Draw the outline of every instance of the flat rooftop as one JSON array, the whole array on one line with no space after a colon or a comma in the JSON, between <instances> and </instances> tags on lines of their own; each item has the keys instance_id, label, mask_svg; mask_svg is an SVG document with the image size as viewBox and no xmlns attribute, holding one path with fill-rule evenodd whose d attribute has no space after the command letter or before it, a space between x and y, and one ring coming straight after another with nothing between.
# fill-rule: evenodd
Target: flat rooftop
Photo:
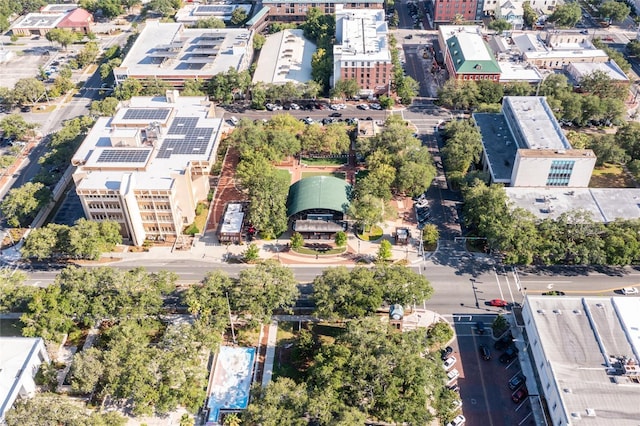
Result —
<instances>
[{"instance_id":1,"label":"flat rooftop","mask_svg":"<svg viewBox=\"0 0 640 426\"><path fill-rule=\"evenodd\" d=\"M514 206L527 210L540 219L556 219L563 213L575 210L582 210L590 213L593 220L604 223L608 223L617 219L637 219L640 215L640 188L577 188L573 189L561 188L542 188L508 187L504 190Z\"/></svg>"},{"instance_id":2,"label":"flat rooftop","mask_svg":"<svg viewBox=\"0 0 640 426\"><path fill-rule=\"evenodd\" d=\"M9 410L10 406L5 405L14 402L10 397L15 394L15 386L20 379L23 369L29 365L27 363L37 350L41 339L37 338L13 337L0 337L0 420L5 412Z\"/></svg>"},{"instance_id":3,"label":"flat rooftop","mask_svg":"<svg viewBox=\"0 0 640 426\"><path fill-rule=\"evenodd\" d=\"M249 30L233 28L215 29L199 29L187 28L181 23L162 23L156 20L151 20L146 23L144 28L120 66L116 69L116 73L143 78L149 76L167 77L194 76L201 78L209 78L216 74L227 71L231 68L242 71L250 61L249 56L253 53L252 42L252 34Z\"/></svg>"},{"instance_id":4,"label":"flat rooftop","mask_svg":"<svg viewBox=\"0 0 640 426\"><path fill-rule=\"evenodd\" d=\"M554 379L563 399L564 407L570 419L579 420L573 413L582 416L583 421L592 426L627 425L637 425L640 418L640 383L635 383L608 368L618 365L614 357L626 356L638 360L638 342L640 323L640 298L610 297L569 297L527 296L527 301L538 333L544 354L554 374ZM587 409L593 410L595 415L587 417Z\"/></svg>"},{"instance_id":5,"label":"flat rooftop","mask_svg":"<svg viewBox=\"0 0 640 426\"><path fill-rule=\"evenodd\" d=\"M597 71L604 73L612 80L620 82L628 82L629 79L625 73L619 67L615 62L611 60L612 61L593 63L574 63L569 66L576 72L578 78L581 78L591 74Z\"/></svg>"},{"instance_id":6,"label":"flat rooftop","mask_svg":"<svg viewBox=\"0 0 640 426\"><path fill-rule=\"evenodd\" d=\"M239 233L242 231L242 227L244 218L243 205L238 203L231 203L233 204L228 204L223 219L220 229L220 234L235 233Z\"/></svg>"},{"instance_id":7,"label":"flat rooftop","mask_svg":"<svg viewBox=\"0 0 640 426\"><path fill-rule=\"evenodd\" d=\"M515 121L523 135L526 146L519 146L519 148L528 149L548 149L555 150L572 149L547 103L544 97L534 96L505 96L503 99L503 114L507 105L510 107L513 117L506 117L512 129Z\"/></svg>"},{"instance_id":8,"label":"flat rooftop","mask_svg":"<svg viewBox=\"0 0 640 426\"><path fill-rule=\"evenodd\" d=\"M544 78L538 69L527 64L519 63L515 63L507 61L497 61L501 71L500 78L501 83L522 81L534 84L541 82Z\"/></svg>"},{"instance_id":9,"label":"flat rooftop","mask_svg":"<svg viewBox=\"0 0 640 426\"><path fill-rule=\"evenodd\" d=\"M510 183L513 168L517 150L517 144L510 131L505 118L504 114L484 113L474 113L473 118L481 132L484 151L487 159L493 181L500 183Z\"/></svg>"},{"instance_id":10,"label":"flat rooftop","mask_svg":"<svg viewBox=\"0 0 640 426\"><path fill-rule=\"evenodd\" d=\"M172 176L184 173L189 163L197 161L210 163L215 155L214 148L219 137L222 119L208 117L210 105L203 97L179 97L173 102L168 102L165 97L133 97L127 105L120 108L114 117L103 117L99 118L72 159L72 163L78 166L76 173L87 173L78 185L77 189L98 189L117 190L126 175L133 174L132 181L135 189L151 189L166 190L172 188L175 180ZM155 142L149 143L149 134L160 125L160 135ZM132 127L124 128L120 127L130 119ZM166 123L159 121L166 113ZM123 147L119 145L118 140L126 141Z\"/></svg>"},{"instance_id":11,"label":"flat rooftop","mask_svg":"<svg viewBox=\"0 0 640 426\"><path fill-rule=\"evenodd\" d=\"M312 80L311 71L311 60L317 46L303 36L303 30L292 30L288 29L268 36L261 51L269 53L260 55L253 78L253 83L260 82L282 84L287 82L300 83L305 83Z\"/></svg>"},{"instance_id":12,"label":"flat rooftop","mask_svg":"<svg viewBox=\"0 0 640 426\"><path fill-rule=\"evenodd\" d=\"M41 29L48 29L55 28L58 23L63 20L67 13L59 13L55 14L51 13L29 13L15 23L11 28Z\"/></svg>"},{"instance_id":13,"label":"flat rooftop","mask_svg":"<svg viewBox=\"0 0 640 426\"><path fill-rule=\"evenodd\" d=\"M234 9L243 9L249 15L252 5L250 4L187 4L178 11L175 16L176 22L182 23L182 22L191 24L195 23L199 20L214 17L227 21L231 19Z\"/></svg>"},{"instance_id":14,"label":"flat rooftop","mask_svg":"<svg viewBox=\"0 0 640 426\"><path fill-rule=\"evenodd\" d=\"M336 11L336 37L339 43L334 46L334 55L340 55L342 60L390 61L391 57L388 44L388 28L385 18L384 9L343 9Z\"/></svg>"}]
</instances>

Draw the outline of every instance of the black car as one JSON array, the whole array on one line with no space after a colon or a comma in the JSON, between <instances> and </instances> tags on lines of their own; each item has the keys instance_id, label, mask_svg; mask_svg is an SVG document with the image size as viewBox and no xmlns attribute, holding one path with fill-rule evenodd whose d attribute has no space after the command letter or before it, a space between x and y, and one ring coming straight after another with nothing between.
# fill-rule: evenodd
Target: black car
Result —
<instances>
[{"instance_id":1,"label":"black car","mask_svg":"<svg viewBox=\"0 0 640 426\"><path fill-rule=\"evenodd\" d=\"M484 334L485 330L485 327L483 322L482 321L478 321L476 324L476 327L478 334Z\"/></svg>"},{"instance_id":2,"label":"black car","mask_svg":"<svg viewBox=\"0 0 640 426\"><path fill-rule=\"evenodd\" d=\"M22 112L26 113L31 112L31 109L33 109L29 106L22 106L20 110Z\"/></svg>"},{"instance_id":3,"label":"black car","mask_svg":"<svg viewBox=\"0 0 640 426\"><path fill-rule=\"evenodd\" d=\"M448 389L454 392L459 393L460 391L458 384L454 384L450 386L449 385Z\"/></svg>"},{"instance_id":4,"label":"black car","mask_svg":"<svg viewBox=\"0 0 640 426\"><path fill-rule=\"evenodd\" d=\"M329 117L333 117L337 118L338 117L342 117L342 114L338 112L334 112L330 114Z\"/></svg>"},{"instance_id":5,"label":"black car","mask_svg":"<svg viewBox=\"0 0 640 426\"><path fill-rule=\"evenodd\" d=\"M405 35L405 39L411 39L414 37L412 36L414 35L410 34L406 36Z\"/></svg>"},{"instance_id":6,"label":"black car","mask_svg":"<svg viewBox=\"0 0 640 426\"><path fill-rule=\"evenodd\" d=\"M449 357L453 352L453 348L449 346L447 347L441 351L441 360L445 361L445 360L449 358Z\"/></svg>"},{"instance_id":7,"label":"black car","mask_svg":"<svg viewBox=\"0 0 640 426\"><path fill-rule=\"evenodd\" d=\"M494 349L501 351L505 350L507 348L511 345L513 340L511 335L508 335L496 341L494 345Z\"/></svg>"},{"instance_id":8,"label":"black car","mask_svg":"<svg viewBox=\"0 0 640 426\"><path fill-rule=\"evenodd\" d=\"M483 359L488 361L489 360L491 359L491 354L489 349L487 345L483 344L482 343L479 347L480 353Z\"/></svg>"},{"instance_id":9,"label":"black car","mask_svg":"<svg viewBox=\"0 0 640 426\"><path fill-rule=\"evenodd\" d=\"M510 379L508 383L509 389L514 390L518 389L518 388L524 384L526 380L525 376L521 374L517 374Z\"/></svg>"},{"instance_id":10,"label":"black car","mask_svg":"<svg viewBox=\"0 0 640 426\"><path fill-rule=\"evenodd\" d=\"M510 362L517 357L518 351L516 347L512 345L512 346L508 347L506 351L501 355L499 359L500 363L506 364Z\"/></svg>"}]
</instances>

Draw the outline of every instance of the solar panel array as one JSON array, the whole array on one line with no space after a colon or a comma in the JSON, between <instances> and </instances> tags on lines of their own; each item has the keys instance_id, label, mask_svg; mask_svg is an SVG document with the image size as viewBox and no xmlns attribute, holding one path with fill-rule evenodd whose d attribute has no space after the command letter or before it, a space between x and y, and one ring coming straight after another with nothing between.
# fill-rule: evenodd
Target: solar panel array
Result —
<instances>
[{"instance_id":1,"label":"solar panel array","mask_svg":"<svg viewBox=\"0 0 640 426\"><path fill-rule=\"evenodd\" d=\"M173 155L196 154L204 154L214 131L214 128L197 128L198 118L186 117L175 117L170 127L166 139L163 141L156 158L169 158ZM175 136L184 136L179 138Z\"/></svg>"},{"instance_id":2,"label":"solar panel array","mask_svg":"<svg viewBox=\"0 0 640 426\"><path fill-rule=\"evenodd\" d=\"M96 162L99 163L145 163L151 151L150 149L105 149L100 154Z\"/></svg>"},{"instance_id":3,"label":"solar panel array","mask_svg":"<svg viewBox=\"0 0 640 426\"><path fill-rule=\"evenodd\" d=\"M228 6L218 5L200 5L196 8L195 13L198 14L208 14L223 11L229 8Z\"/></svg>"},{"instance_id":4,"label":"solar panel array","mask_svg":"<svg viewBox=\"0 0 640 426\"><path fill-rule=\"evenodd\" d=\"M129 108L125 113L123 117L126 120L165 120L168 116L170 112L170 109L164 108L165 109L157 108L159 109L147 108Z\"/></svg>"}]
</instances>

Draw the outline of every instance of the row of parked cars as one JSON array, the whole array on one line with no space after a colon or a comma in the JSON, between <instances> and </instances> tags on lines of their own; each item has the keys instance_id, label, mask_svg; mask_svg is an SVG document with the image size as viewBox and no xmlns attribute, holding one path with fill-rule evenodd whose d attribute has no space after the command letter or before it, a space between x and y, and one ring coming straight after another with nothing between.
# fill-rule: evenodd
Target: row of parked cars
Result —
<instances>
[{"instance_id":1,"label":"row of parked cars","mask_svg":"<svg viewBox=\"0 0 640 426\"><path fill-rule=\"evenodd\" d=\"M457 384L457 380L459 376L459 371L455 368L454 368L457 362L457 358L453 354L453 348L449 346L441 351L441 359L443 362L443 367L447 375L447 387L455 392L459 392L459 388ZM458 426L463 425L466 421L465 417L461 414L458 414L452 421L447 424L447 426ZM455 399L452 404L452 408L454 412L460 410L462 406L462 401L459 399Z\"/></svg>"},{"instance_id":2,"label":"row of parked cars","mask_svg":"<svg viewBox=\"0 0 640 426\"><path fill-rule=\"evenodd\" d=\"M416 217L418 224L418 229L423 229L431 215L430 214L429 204L425 193L424 193L414 199L414 206Z\"/></svg>"}]
</instances>

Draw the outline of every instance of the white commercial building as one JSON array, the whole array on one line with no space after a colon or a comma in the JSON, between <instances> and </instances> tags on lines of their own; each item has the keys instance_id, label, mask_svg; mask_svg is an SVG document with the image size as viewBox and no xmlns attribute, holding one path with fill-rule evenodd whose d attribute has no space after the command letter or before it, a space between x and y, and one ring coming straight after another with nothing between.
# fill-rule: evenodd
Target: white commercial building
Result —
<instances>
[{"instance_id":1,"label":"white commercial building","mask_svg":"<svg viewBox=\"0 0 640 426\"><path fill-rule=\"evenodd\" d=\"M111 220L119 222L123 237L135 245L141 245L146 240L172 240L182 235L182 229L193 222L198 202L207 200L209 189L209 171L214 162L221 129L221 120L214 117L213 104L204 97L180 97L177 91L168 91L166 97L135 97L123 103L113 117L100 117L72 159L72 164L77 167L73 177L86 217L93 221Z\"/></svg>"},{"instance_id":2,"label":"white commercial building","mask_svg":"<svg viewBox=\"0 0 640 426\"><path fill-rule=\"evenodd\" d=\"M4 337L0 337L0 424L4 424L4 418L6 413L13 405L16 399L29 397L33 395L36 389L36 385L34 379L41 364L50 361L42 338Z\"/></svg>"},{"instance_id":3,"label":"white commercial building","mask_svg":"<svg viewBox=\"0 0 640 426\"><path fill-rule=\"evenodd\" d=\"M568 65L565 71L578 85L584 77L592 75L595 72L599 72L603 73L615 83L628 83L629 79L626 74L614 61L611 60L607 62L593 63L573 63Z\"/></svg>"},{"instance_id":4,"label":"white commercial building","mask_svg":"<svg viewBox=\"0 0 640 426\"><path fill-rule=\"evenodd\" d=\"M231 68L237 71L247 70L253 58L253 32L246 29L231 28L215 29L203 29L187 28L182 23L163 23L156 20L148 20L132 47L120 66L114 69L115 83L120 83L129 78L162 80L175 87L182 87L185 80L191 79L208 80L216 74L226 72Z\"/></svg>"},{"instance_id":5,"label":"white commercial building","mask_svg":"<svg viewBox=\"0 0 640 426\"><path fill-rule=\"evenodd\" d=\"M522 317L527 339L526 351L530 354L541 398L545 399L551 424L555 426L576 425L603 426L637 426L640 419L640 329L640 297L589 297L527 296L522 311Z\"/></svg>"},{"instance_id":6,"label":"white commercial building","mask_svg":"<svg viewBox=\"0 0 640 426\"><path fill-rule=\"evenodd\" d=\"M503 98L502 114L479 113L472 115L482 134L484 168L491 176L493 182L506 184L513 187L587 187L597 158L592 150L576 150L572 148L555 118L544 97L530 96L514 97L508 96Z\"/></svg>"},{"instance_id":7,"label":"white commercial building","mask_svg":"<svg viewBox=\"0 0 640 426\"><path fill-rule=\"evenodd\" d=\"M591 42L592 35L573 30L564 31L550 31L542 33L520 33L512 35L512 41L521 54L524 61L539 68L560 69L571 63L591 63L606 62L610 59L604 50L595 48Z\"/></svg>"},{"instance_id":8,"label":"white commercial building","mask_svg":"<svg viewBox=\"0 0 640 426\"><path fill-rule=\"evenodd\" d=\"M312 57L316 49L316 45L304 37L303 30L295 29L288 29L268 36L261 51L265 53L260 55L253 78L253 83L261 82L279 84L291 83L300 84L306 83L312 80L312 69L311 65Z\"/></svg>"},{"instance_id":9,"label":"white commercial building","mask_svg":"<svg viewBox=\"0 0 640 426\"><path fill-rule=\"evenodd\" d=\"M360 88L361 95L375 95L388 94L390 89L392 69L391 56L388 43L388 29L384 11L380 9L345 9L340 5L336 5L336 44L333 48L334 61L333 78L333 85L340 80L355 80Z\"/></svg>"},{"instance_id":10,"label":"white commercial building","mask_svg":"<svg viewBox=\"0 0 640 426\"><path fill-rule=\"evenodd\" d=\"M224 2L212 4L187 4L178 11L175 16L175 21L179 23L183 23L191 26L197 24L197 21L212 18L217 18L223 21L230 21L233 13L235 9L243 9L248 16L252 6L251 4L231 4Z\"/></svg>"}]
</instances>

